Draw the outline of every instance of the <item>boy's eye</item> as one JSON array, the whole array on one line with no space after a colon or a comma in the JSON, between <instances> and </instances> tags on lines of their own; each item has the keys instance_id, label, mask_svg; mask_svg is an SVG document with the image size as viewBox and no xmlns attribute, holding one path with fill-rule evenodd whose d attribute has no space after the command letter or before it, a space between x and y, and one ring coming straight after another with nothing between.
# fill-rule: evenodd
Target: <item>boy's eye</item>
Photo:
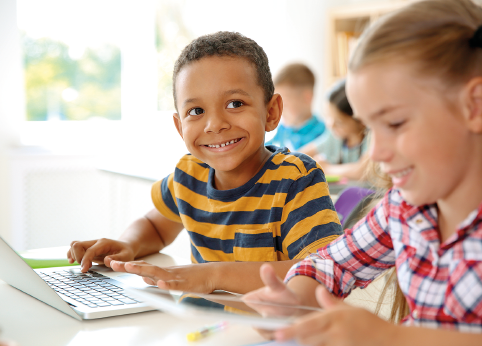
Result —
<instances>
[{"instance_id":1,"label":"boy's eye","mask_svg":"<svg viewBox=\"0 0 482 346\"><path fill-rule=\"evenodd\" d=\"M245 104L241 101L232 101L228 104L227 108L238 108Z\"/></svg>"},{"instance_id":2,"label":"boy's eye","mask_svg":"<svg viewBox=\"0 0 482 346\"><path fill-rule=\"evenodd\" d=\"M203 109L199 107L195 107L197 108L194 108L188 111L188 115L199 115L204 113L204 109Z\"/></svg>"}]
</instances>

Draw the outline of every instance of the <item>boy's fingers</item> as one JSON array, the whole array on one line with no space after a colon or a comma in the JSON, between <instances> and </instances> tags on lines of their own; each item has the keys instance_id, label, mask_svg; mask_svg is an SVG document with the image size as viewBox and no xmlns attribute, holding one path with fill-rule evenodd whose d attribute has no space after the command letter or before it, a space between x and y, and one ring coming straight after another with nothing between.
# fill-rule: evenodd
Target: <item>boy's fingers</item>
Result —
<instances>
[{"instance_id":1,"label":"boy's fingers","mask_svg":"<svg viewBox=\"0 0 482 346\"><path fill-rule=\"evenodd\" d=\"M68 254L70 253L71 258L75 261L80 264L84 255L85 255L86 249L90 248L92 246L96 243L96 239L91 241L85 241L81 242L79 241L75 241L71 242L70 247Z\"/></svg>"},{"instance_id":2,"label":"boy's fingers","mask_svg":"<svg viewBox=\"0 0 482 346\"><path fill-rule=\"evenodd\" d=\"M118 261L122 262L127 261L130 259L124 251L121 251L120 253L112 255L107 255L109 256L104 257L103 262L107 267L111 267L111 262L114 261Z\"/></svg>"},{"instance_id":3,"label":"boy's fingers","mask_svg":"<svg viewBox=\"0 0 482 346\"><path fill-rule=\"evenodd\" d=\"M166 279L167 272L161 268L147 263L142 261L143 262L126 262L124 267L127 272L135 274L143 277L147 277L152 279L156 281L156 282L160 279Z\"/></svg>"},{"instance_id":4,"label":"boy's fingers","mask_svg":"<svg viewBox=\"0 0 482 346\"><path fill-rule=\"evenodd\" d=\"M286 287L282 280L281 280L277 277L275 272L273 268L268 264L263 264L260 269L260 275L262 280L264 284L270 288L275 291L281 291L286 289Z\"/></svg>"},{"instance_id":5,"label":"boy's fingers","mask_svg":"<svg viewBox=\"0 0 482 346\"><path fill-rule=\"evenodd\" d=\"M156 283L153 279L146 277L142 277L143 281L146 283L150 285L154 285L155 287Z\"/></svg>"}]
</instances>

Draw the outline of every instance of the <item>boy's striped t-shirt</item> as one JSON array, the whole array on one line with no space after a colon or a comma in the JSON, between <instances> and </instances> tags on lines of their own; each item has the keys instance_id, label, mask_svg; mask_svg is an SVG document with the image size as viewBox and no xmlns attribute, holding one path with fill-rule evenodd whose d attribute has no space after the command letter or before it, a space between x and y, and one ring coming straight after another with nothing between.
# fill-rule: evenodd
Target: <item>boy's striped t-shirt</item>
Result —
<instances>
[{"instance_id":1,"label":"boy's striped t-shirt","mask_svg":"<svg viewBox=\"0 0 482 346\"><path fill-rule=\"evenodd\" d=\"M272 146L266 146L273 154L258 173L247 183L237 188L229 190L216 190L213 183L215 171L206 164L189 154L181 158L174 172L162 180L155 183L152 188L152 198L155 206L163 216L173 221L182 223L189 234L191 240L192 262L197 263L216 261L273 261L303 258L308 254L336 239L342 232L338 217L329 194L329 190L322 169L311 157L298 153L290 153L287 148L282 149Z\"/></svg>"}]
</instances>

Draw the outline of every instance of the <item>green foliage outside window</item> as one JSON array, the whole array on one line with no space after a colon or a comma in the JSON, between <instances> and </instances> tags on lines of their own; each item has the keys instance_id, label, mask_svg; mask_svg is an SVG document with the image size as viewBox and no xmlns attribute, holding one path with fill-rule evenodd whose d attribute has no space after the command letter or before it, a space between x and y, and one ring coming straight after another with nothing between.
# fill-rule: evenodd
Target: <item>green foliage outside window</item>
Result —
<instances>
[{"instance_id":1,"label":"green foliage outside window","mask_svg":"<svg viewBox=\"0 0 482 346\"><path fill-rule=\"evenodd\" d=\"M106 44L99 47L85 49L78 59L71 57L71 48L64 43L47 38L34 39L25 35L23 40L27 109L27 120L35 121L56 120L83 120L97 118L116 120L121 119L121 57L119 48L115 46Z\"/></svg>"}]
</instances>

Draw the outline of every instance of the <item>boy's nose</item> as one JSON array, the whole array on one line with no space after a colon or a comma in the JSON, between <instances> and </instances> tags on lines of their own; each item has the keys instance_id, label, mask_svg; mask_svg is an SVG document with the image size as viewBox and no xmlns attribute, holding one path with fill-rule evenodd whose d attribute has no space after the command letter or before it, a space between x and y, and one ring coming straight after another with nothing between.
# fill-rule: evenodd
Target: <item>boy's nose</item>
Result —
<instances>
[{"instance_id":1,"label":"boy's nose","mask_svg":"<svg viewBox=\"0 0 482 346\"><path fill-rule=\"evenodd\" d=\"M207 133L211 132L216 134L222 132L220 131L226 130L230 128L230 125L228 121L225 116L219 113L214 113L209 115L206 117L207 123L206 121L205 132Z\"/></svg>"}]
</instances>

